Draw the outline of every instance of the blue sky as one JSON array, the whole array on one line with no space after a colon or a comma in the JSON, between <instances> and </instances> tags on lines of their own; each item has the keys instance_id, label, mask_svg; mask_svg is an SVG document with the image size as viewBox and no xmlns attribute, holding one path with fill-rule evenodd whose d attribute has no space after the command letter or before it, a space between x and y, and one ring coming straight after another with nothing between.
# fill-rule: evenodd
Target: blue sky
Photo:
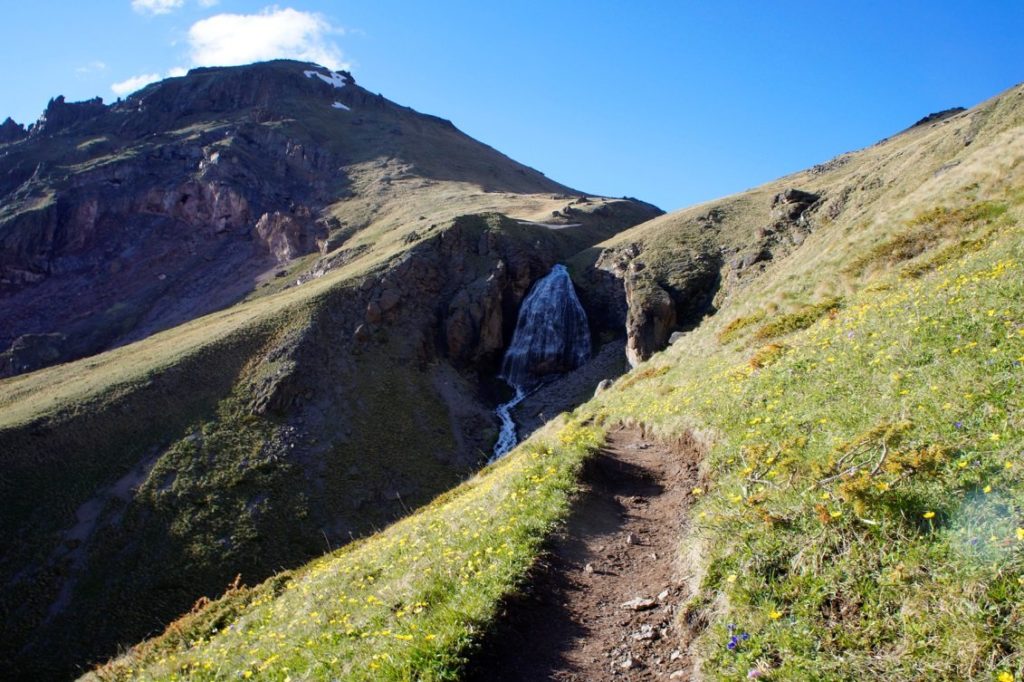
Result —
<instances>
[{"instance_id":1,"label":"blue sky","mask_svg":"<svg viewBox=\"0 0 1024 682\"><path fill-rule=\"evenodd\" d=\"M197 65L291 56L350 66L359 84L400 103L450 119L465 132L564 183L595 194L636 196L671 210L750 187L889 136L928 113L956 105L971 106L1024 79L1024 2L1018 0L967 2L677 2L668 0L499 3L439 0L431 3L389 0L338 2L296 0L275 5L239 0L97 0L93 2L9 3L0 29L0 116L33 122L53 95L79 100L98 95L109 101L140 83Z\"/></svg>"}]
</instances>

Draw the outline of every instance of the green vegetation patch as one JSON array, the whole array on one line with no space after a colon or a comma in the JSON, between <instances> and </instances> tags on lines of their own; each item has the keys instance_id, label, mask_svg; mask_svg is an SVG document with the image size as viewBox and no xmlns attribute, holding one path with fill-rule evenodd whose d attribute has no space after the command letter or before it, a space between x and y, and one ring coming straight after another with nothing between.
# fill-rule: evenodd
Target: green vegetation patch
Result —
<instances>
[{"instance_id":1,"label":"green vegetation patch","mask_svg":"<svg viewBox=\"0 0 1024 682\"><path fill-rule=\"evenodd\" d=\"M749 315L736 317L723 327L717 336L720 343L727 343L735 339L746 329L763 321L767 315L767 310L761 309Z\"/></svg>"},{"instance_id":2,"label":"green vegetation patch","mask_svg":"<svg viewBox=\"0 0 1024 682\"><path fill-rule=\"evenodd\" d=\"M822 317L836 312L843 306L843 299L839 297L829 297L821 301L804 307L794 312L775 316L755 331L754 338L758 340L766 340L792 333L810 327Z\"/></svg>"},{"instance_id":3,"label":"green vegetation patch","mask_svg":"<svg viewBox=\"0 0 1024 682\"><path fill-rule=\"evenodd\" d=\"M893 265L913 259L947 239L964 240L977 227L991 225L1007 212L1009 206L1004 202L982 201L958 208L940 206L922 213L906 223L906 229L879 243L850 261L845 270L849 274L860 274L870 267L877 265ZM955 256L952 252L946 260Z\"/></svg>"},{"instance_id":4,"label":"green vegetation patch","mask_svg":"<svg viewBox=\"0 0 1024 682\"><path fill-rule=\"evenodd\" d=\"M582 462L601 442L601 430L571 422L545 437L534 438L507 457L413 515L370 538L349 545L289 575L280 576L252 590L233 586L221 601L199 605L195 611L169 627L164 634L89 675L94 680L158 679L235 680L239 679L456 680L468 648L493 616L501 598L516 588L535 559L545 538L567 513Z\"/></svg>"}]
</instances>

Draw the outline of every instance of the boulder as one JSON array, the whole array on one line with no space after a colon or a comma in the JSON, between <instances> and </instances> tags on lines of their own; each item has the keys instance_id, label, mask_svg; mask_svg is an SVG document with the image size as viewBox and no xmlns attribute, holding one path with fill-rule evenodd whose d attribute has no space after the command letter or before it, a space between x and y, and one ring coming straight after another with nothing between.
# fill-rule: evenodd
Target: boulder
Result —
<instances>
[{"instance_id":1,"label":"boulder","mask_svg":"<svg viewBox=\"0 0 1024 682\"><path fill-rule=\"evenodd\" d=\"M280 264L304 254L311 253L318 250L318 225L305 219L301 213L291 214L276 211L262 214L254 228L255 237ZM210 195L211 207L215 210L218 205L225 204L224 211L217 219L219 223L218 232L227 231L239 216L247 212L247 207L243 199L228 190ZM222 197L227 200L221 202Z\"/></svg>"},{"instance_id":2,"label":"boulder","mask_svg":"<svg viewBox=\"0 0 1024 682\"><path fill-rule=\"evenodd\" d=\"M799 219L804 212L821 197L817 194L797 189L790 188L774 196L772 203L772 215L776 220L793 221Z\"/></svg>"},{"instance_id":3,"label":"boulder","mask_svg":"<svg viewBox=\"0 0 1024 682\"><path fill-rule=\"evenodd\" d=\"M397 307L401 301L401 296L397 289L391 288L387 288L382 293L378 301L380 310L386 313Z\"/></svg>"}]
</instances>

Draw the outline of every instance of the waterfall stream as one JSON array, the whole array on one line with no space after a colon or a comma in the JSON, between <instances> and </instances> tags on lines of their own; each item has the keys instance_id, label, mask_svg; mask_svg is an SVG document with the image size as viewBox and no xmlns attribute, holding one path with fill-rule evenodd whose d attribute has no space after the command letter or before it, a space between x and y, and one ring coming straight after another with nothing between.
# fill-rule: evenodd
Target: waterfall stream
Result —
<instances>
[{"instance_id":1,"label":"waterfall stream","mask_svg":"<svg viewBox=\"0 0 1024 682\"><path fill-rule=\"evenodd\" d=\"M496 408L496 414L501 422L501 429L490 462L500 458L517 444L518 437L511 411L550 376L574 370L587 361L592 350L586 314L576 295L566 267L557 263L550 273L536 282L530 290L521 307L511 343L504 357L499 376L516 391L514 397Z\"/></svg>"}]
</instances>

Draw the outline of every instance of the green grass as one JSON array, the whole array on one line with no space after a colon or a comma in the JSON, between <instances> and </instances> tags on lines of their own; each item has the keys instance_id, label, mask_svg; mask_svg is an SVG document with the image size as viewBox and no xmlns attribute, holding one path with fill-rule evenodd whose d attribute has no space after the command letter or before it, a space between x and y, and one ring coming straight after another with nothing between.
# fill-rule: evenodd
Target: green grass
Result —
<instances>
[{"instance_id":1,"label":"green grass","mask_svg":"<svg viewBox=\"0 0 1024 682\"><path fill-rule=\"evenodd\" d=\"M717 334L717 338L720 343L727 343L739 337L743 331L763 321L768 316L768 310L760 309L749 315L741 316L734 318Z\"/></svg>"},{"instance_id":2,"label":"green grass","mask_svg":"<svg viewBox=\"0 0 1024 682\"><path fill-rule=\"evenodd\" d=\"M604 419L637 421L668 437L690 429L705 435L709 450L692 527L683 540L683 553L696 573L683 621L690 624L702 670L708 679L745 679L752 668L778 680L993 679L1001 672L1024 675L1024 240L1019 206L1011 213L1001 203L1000 230L979 246L950 254L939 249L917 257L930 265L906 280L896 270L850 297L833 316L821 315L835 306L815 305L815 314L774 321L774 328L789 333L785 346L762 348L744 362L742 349L723 348L706 359L695 359L689 349L674 347L651 362L667 371L642 368L646 380L621 383L584 409ZM731 626L749 636L730 649ZM710 331L702 328L691 343L698 348ZM960 214L989 213L990 204ZM930 215L958 214L941 208Z\"/></svg>"},{"instance_id":3,"label":"green grass","mask_svg":"<svg viewBox=\"0 0 1024 682\"><path fill-rule=\"evenodd\" d=\"M548 534L566 515L582 462L600 443L600 430L571 422L532 439L511 454L416 513L379 534L351 544L292 573L281 575L255 588L232 587L221 600L200 605L164 633L90 675L97 680L154 679L235 680L239 679L456 680L468 649L492 617L500 599L520 584Z\"/></svg>"},{"instance_id":4,"label":"green grass","mask_svg":"<svg viewBox=\"0 0 1024 682\"><path fill-rule=\"evenodd\" d=\"M972 242L967 236L981 227L992 225L1007 212L1007 204L993 201L983 201L956 208L941 206L924 212L906 223L906 228L862 253L848 263L846 271L852 274L860 274L870 267L881 265L891 266L914 258L944 240L957 239L959 245ZM958 252L955 244L949 255L941 258L952 259ZM911 275L915 270L911 269L906 272Z\"/></svg>"},{"instance_id":5,"label":"green grass","mask_svg":"<svg viewBox=\"0 0 1024 682\"><path fill-rule=\"evenodd\" d=\"M824 300L801 308L794 312L775 316L755 331L752 337L756 340L766 340L785 335L808 328L824 316L836 313L843 306L843 300L839 297L829 297Z\"/></svg>"}]
</instances>

